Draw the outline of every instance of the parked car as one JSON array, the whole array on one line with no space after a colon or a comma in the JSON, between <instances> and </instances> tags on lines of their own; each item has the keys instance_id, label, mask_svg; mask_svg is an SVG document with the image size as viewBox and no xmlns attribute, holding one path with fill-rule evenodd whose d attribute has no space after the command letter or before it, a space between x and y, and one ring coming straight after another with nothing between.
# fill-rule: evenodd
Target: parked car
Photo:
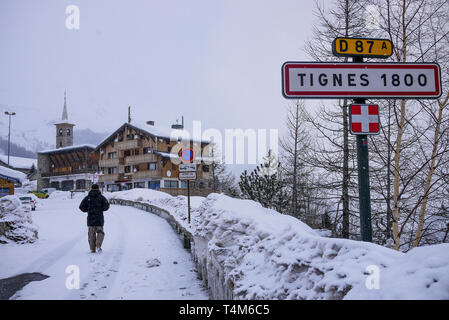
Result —
<instances>
[{"instance_id":1,"label":"parked car","mask_svg":"<svg viewBox=\"0 0 449 320\"><path fill-rule=\"evenodd\" d=\"M44 199L49 197L49 194L44 192L45 191L39 190L35 190L37 191L32 191L28 192L31 193L38 197L39 198Z\"/></svg>"},{"instance_id":2,"label":"parked car","mask_svg":"<svg viewBox=\"0 0 449 320\"><path fill-rule=\"evenodd\" d=\"M29 206L33 212L36 208L36 203L34 199L30 196L21 196L19 198L23 205Z\"/></svg>"}]
</instances>

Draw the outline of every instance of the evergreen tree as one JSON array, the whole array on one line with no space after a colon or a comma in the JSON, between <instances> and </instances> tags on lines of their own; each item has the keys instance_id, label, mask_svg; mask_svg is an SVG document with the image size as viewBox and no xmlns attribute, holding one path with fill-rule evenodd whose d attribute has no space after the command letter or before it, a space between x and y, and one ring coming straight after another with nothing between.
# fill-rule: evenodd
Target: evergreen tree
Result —
<instances>
[{"instance_id":1,"label":"evergreen tree","mask_svg":"<svg viewBox=\"0 0 449 320\"><path fill-rule=\"evenodd\" d=\"M289 205L289 199L282 180L280 176L279 163L270 150L264 159L264 163L258 166L248 175L247 171L245 170L240 177L239 185L243 198L253 200L259 202L264 208L270 208L282 213L286 211Z\"/></svg>"}]
</instances>

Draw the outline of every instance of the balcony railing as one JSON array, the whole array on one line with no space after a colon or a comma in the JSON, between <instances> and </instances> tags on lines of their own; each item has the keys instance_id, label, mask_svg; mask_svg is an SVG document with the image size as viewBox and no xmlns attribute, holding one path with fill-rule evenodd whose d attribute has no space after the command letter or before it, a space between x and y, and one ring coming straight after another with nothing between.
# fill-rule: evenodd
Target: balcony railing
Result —
<instances>
[{"instance_id":1,"label":"balcony railing","mask_svg":"<svg viewBox=\"0 0 449 320\"><path fill-rule=\"evenodd\" d=\"M118 180L118 174L104 174L99 176L99 181L101 182L110 181L114 181Z\"/></svg>"},{"instance_id":2,"label":"balcony railing","mask_svg":"<svg viewBox=\"0 0 449 320\"><path fill-rule=\"evenodd\" d=\"M118 150L123 150L137 148L141 147L142 143L140 139L136 140L127 140L115 143Z\"/></svg>"},{"instance_id":3,"label":"balcony railing","mask_svg":"<svg viewBox=\"0 0 449 320\"><path fill-rule=\"evenodd\" d=\"M138 171L133 173L133 180L148 178L160 178L161 176L161 174L159 170L146 170L144 171Z\"/></svg>"},{"instance_id":4,"label":"balcony railing","mask_svg":"<svg viewBox=\"0 0 449 320\"><path fill-rule=\"evenodd\" d=\"M59 176L69 175L78 174L95 173L96 171L92 169L83 169L79 170L75 170L62 172L42 173L41 175L42 177Z\"/></svg>"},{"instance_id":5,"label":"balcony railing","mask_svg":"<svg viewBox=\"0 0 449 320\"><path fill-rule=\"evenodd\" d=\"M124 163L124 158L111 158L113 159L108 159L100 160L99 162L99 166L102 167L116 167L119 165Z\"/></svg>"},{"instance_id":6,"label":"balcony railing","mask_svg":"<svg viewBox=\"0 0 449 320\"><path fill-rule=\"evenodd\" d=\"M154 154L143 154L141 155L129 156L125 158L125 164L130 165L135 165L143 163L152 162L156 162L157 160L157 156Z\"/></svg>"}]
</instances>

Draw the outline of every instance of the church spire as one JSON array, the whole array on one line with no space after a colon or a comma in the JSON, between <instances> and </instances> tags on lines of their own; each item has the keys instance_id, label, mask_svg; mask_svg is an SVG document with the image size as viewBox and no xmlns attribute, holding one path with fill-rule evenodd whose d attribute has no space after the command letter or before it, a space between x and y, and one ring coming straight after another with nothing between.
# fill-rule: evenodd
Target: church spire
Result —
<instances>
[{"instance_id":1,"label":"church spire","mask_svg":"<svg viewBox=\"0 0 449 320\"><path fill-rule=\"evenodd\" d=\"M64 104L62 116L61 120L66 120L67 122L68 118L67 108L66 97L66 91L65 89L64 96Z\"/></svg>"}]
</instances>

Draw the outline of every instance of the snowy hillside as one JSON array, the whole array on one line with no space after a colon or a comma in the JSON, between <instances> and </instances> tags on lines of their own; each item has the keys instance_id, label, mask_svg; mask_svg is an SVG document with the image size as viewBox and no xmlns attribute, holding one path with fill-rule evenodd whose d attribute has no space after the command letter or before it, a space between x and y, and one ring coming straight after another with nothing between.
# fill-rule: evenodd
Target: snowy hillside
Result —
<instances>
[{"instance_id":1,"label":"snowy hillside","mask_svg":"<svg viewBox=\"0 0 449 320\"><path fill-rule=\"evenodd\" d=\"M59 116L59 114L48 114L44 119L37 119L31 115L40 111L32 108L13 108L18 113L11 119L11 143L24 148L29 151L36 152L43 150L50 149L55 147L55 125L56 119L51 118ZM76 125L74 132L74 144L83 144L87 143L96 145L109 133L98 133L88 129L82 129ZM0 138L7 144L9 123L7 117L0 117ZM0 113L2 114L8 110L12 110L11 108L0 104ZM1 147L0 153L7 154L7 145Z\"/></svg>"},{"instance_id":2,"label":"snowy hillside","mask_svg":"<svg viewBox=\"0 0 449 320\"><path fill-rule=\"evenodd\" d=\"M374 244L343 239L325 238L297 219L264 208L256 202L231 198L223 195L211 194L206 198L192 197L192 225L187 224L186 198L182 196L174 197L153 190L135 189L106 195L114 198L148 202L172 212L176 219L196 236L209 240L207 249L224 268L226 282L230 280L234 285L234 296L239 299L436 299L449 299L449 244L444 244L416 248L405 254ZM379 275L377 280L370 275L377 270Z\"/></svg>"}]
</instances>

